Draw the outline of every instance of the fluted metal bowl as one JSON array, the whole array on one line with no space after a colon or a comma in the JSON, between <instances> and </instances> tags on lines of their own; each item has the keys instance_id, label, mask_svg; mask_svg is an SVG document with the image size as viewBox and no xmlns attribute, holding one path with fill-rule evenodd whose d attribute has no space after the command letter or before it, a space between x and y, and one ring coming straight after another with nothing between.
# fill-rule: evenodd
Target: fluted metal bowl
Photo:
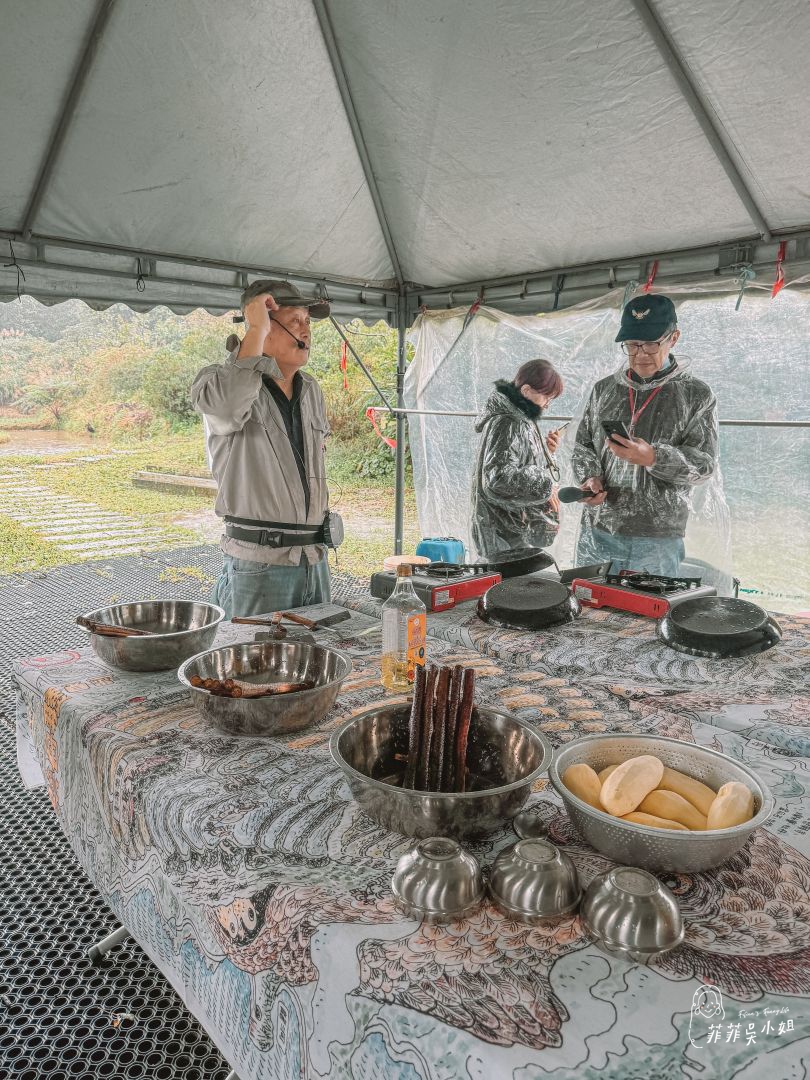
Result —
<instances>
[{"instance_id":1,"label":"fluted metal bowl","mask_svg":"<svg viewBox=\"0 0 810 1080\"><path fill-rule=\"evenodd\" d=\"M459 839L491 833L515 815L528 798L532 784L544 774L553 753L546 739L516 717L497 709L481 706L474 708L469 733L467 762L471 777L471 790L461 793L422 792L401 787L408 749L410 703L396 702L374 707L345 722L331 737L331 754L345 775L354 799L369 817L383 827L406 836L421 837L445 836Z\"/></svg>"},{"instance_id":2,"label":"fluted metal bowl","mask_svg":"<svg viewBox=\"0 0 810 1080\"><path fill-rule=\"evenodd\" d=\"M400 858L392 880L392 889L398 908L410 916L432 923L446 922L469 915L483 900L485 890L481 869L476 859L453 840L445 837L431 837L418 842L413 849Z\"/></svg>"},{"instance_id":3,"label":"fluted metal bowl","mask_svg":"<svg viewBox=\"0 0 810 1080\"><path fill-rule=\"evenodd\" d=\"M676 899L672 892L649 872L635 867L620 867L604 872L592 880L586 891L580 914L584 928L600 947L610 953L641 964L647 964L680 945L684 937L683 919Z\"/></svg>"},{"instance_id":4,"label":"fluted metal bowl","mask_svg":"<svg viewBox=\"0 0 810 1080\"><path fill-rule=\"evenodd\" d=\"M225 617L223 609L213 604L182 600L153 600L123 603L97 609L86 614L85 618L91 621L138 629L150 636L116 637L97 634L87 631L91 646L100 659L111 666L131 672L150 672L176 669L186 658L212 646L218 627Z\"/></svg>"},{"instance_id":5,"label":"fluted metal bowl","mask_svg":"<svg viewBox=\"0 0 810 1080\"><path fill-rule=\"evenodd\" d=\"M751 769L719 752L693 744L653 735L612 734L586 736L573 741L558 751L549 769L550 782L561 798L576 829L594 848L618 862L651 870L682 872L697 872L715 868L725 862L743 846L753 831L767 821L774 809L774 799L766 785ZM664 765L693 777L716 791L725 783L735 780L744 784L754 793L755 814L748 822L726 829L685 832L652 827L625 821L596 809L573 794L563 783L562 776L571 765L586 763L597 772L612 764L619 764L635 756L648 754L660 758Z\"/></svg>"},{"instance_id":6,"label":"fluted metal bowl","mask_svg":"<svg viewBox=\"0 0 810 1080\"><path fill-rule=\"evenodd\" d=\"M545 839L523 839L498 855L489 874L489 888L494 904L508 917L531 924L569 914L576 910L582 894L576 867L570 857Z\"/></svg>"},{"instance_id":7,"label":"fluted metal bowl","mask_svg":"<svg viewBox=\"0 0 810 1080\"><path fill-rule=\"evenodd\" d=\"M322 720L333 706L343 683L352 670L352 662L345 653L323 645L282 639L275 641L249 642L222 647L197 654L186 661L178 671L179 681L191 691L194 703L200 713L226 733L239 735L279 735L299 730ZM313 683L310 689L256 698L219 696L190 683L194 675L204 679L234 679L255 683Z\"/></svg>"}]
</instances>

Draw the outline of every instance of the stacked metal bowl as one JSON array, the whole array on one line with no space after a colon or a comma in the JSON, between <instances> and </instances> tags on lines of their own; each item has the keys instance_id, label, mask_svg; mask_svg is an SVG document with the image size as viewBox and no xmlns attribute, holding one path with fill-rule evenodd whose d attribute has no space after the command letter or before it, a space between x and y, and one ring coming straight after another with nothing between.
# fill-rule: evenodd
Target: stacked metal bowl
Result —
<instances>
[{"instance_id":1,"label":"stacked metal bowl","mask_svg":"<svg viewBox=\"0 0 810 1080\"><path fill-rule=\"evenodd\" d=\"M508 920L536 926L569 917L579 911L583 927L598 947L632 963L647 964L677 947L684 939L684 922L676 898L666 886L643 868L617 867L595 877L584 894L573 859L545 839L521 840L498 855L486 879L478 860L451 838L434 837L420 841L399 860L391 885L397 908L409 917L433 924L445 924L473 916L488 894L492 903Z\"/></svg>"}]
</instances>

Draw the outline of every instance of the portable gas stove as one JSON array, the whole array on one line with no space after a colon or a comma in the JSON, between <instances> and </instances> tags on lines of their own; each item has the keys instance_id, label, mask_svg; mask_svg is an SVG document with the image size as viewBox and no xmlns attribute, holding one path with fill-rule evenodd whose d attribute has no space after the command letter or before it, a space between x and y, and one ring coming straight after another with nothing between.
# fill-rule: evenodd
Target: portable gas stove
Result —
<instances>
[{"instance_id":1,"label":"portable gas stove","mask_svg":"<svg viewBox=\"0 0 810 1080\"><path fill-rule=\"evenodd\" d=\"M596 608L607 607L657 619L664 617L672 607L684 600L700 596L717 595L715 586L702 585L700 578L670 577L652 574L645 571L622 570L618 575L609 573L591 578L575 577L570 584L574 594L582 604Z\"/></svg>"},{"instance_id":2,"label":"portable gas stove","mask_svg":"<svg viewBox=\"0 0 810 1080\"><path fill-rule=\"evenodd\" d=\"M415 567L411 578L415 591L428 610L433 612L447 610L463 602L479 598L494 585L501 582L501 574L490 570L485 564L455 564L439 562ZM384 600L390 596L396 585L396 573L384 571L372 574L370 586L371 596Z\"/></svg>"}]
</instances>

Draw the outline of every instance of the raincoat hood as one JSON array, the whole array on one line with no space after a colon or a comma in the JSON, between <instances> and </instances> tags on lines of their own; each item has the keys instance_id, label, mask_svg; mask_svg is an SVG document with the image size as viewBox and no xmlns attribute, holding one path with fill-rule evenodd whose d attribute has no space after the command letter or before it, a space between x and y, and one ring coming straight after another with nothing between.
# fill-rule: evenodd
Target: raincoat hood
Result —
<instances>
[{"instance_id":1,"label":"raincoat hood","mask_svg":"<svg viewBox=\"0 0 810 1080\"><path fill-rule=\"evenodd\" d=\"M484 406L482 413L475 422L475 430L480 433L491 418L498 416L507 416L518 422L527 420L534 421L542 415L542 409L521 394L520 390L512 383L505 380L496 380L495 389L490 395Z\"/></svg>"}]
</instances>

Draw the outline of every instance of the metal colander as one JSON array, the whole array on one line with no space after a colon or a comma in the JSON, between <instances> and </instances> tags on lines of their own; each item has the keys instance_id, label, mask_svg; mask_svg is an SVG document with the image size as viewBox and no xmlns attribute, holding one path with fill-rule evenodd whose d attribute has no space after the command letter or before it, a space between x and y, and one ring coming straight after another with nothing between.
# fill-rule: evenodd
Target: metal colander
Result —
<instances>
[{"instance_id":1,"label":"metal colander","mask_svg":"<svg viewBox=\"0 0 810 1080\"><path fill-rule=\"evenodd\" d=\"M751 769L716 751L677 740L651 735L616 734L586 736L569 743L557 753L549 769L549 779L562 800L573 823L584 839L599 851L618 862L651 870L678 872L697 872L718 867L740 849L754 830L765 823L774 810L774 800L768 788ZM624 821L594 808L570 792L560 778L571 765L585 763L597 772L612 764L618 764L638 755L655 755L668 767L691 776L716 791L725 783L735 780L744 784L754 793L755 813L750 821L728 829L684 832L660 829Z\"/></svg>"}]
</instances>

